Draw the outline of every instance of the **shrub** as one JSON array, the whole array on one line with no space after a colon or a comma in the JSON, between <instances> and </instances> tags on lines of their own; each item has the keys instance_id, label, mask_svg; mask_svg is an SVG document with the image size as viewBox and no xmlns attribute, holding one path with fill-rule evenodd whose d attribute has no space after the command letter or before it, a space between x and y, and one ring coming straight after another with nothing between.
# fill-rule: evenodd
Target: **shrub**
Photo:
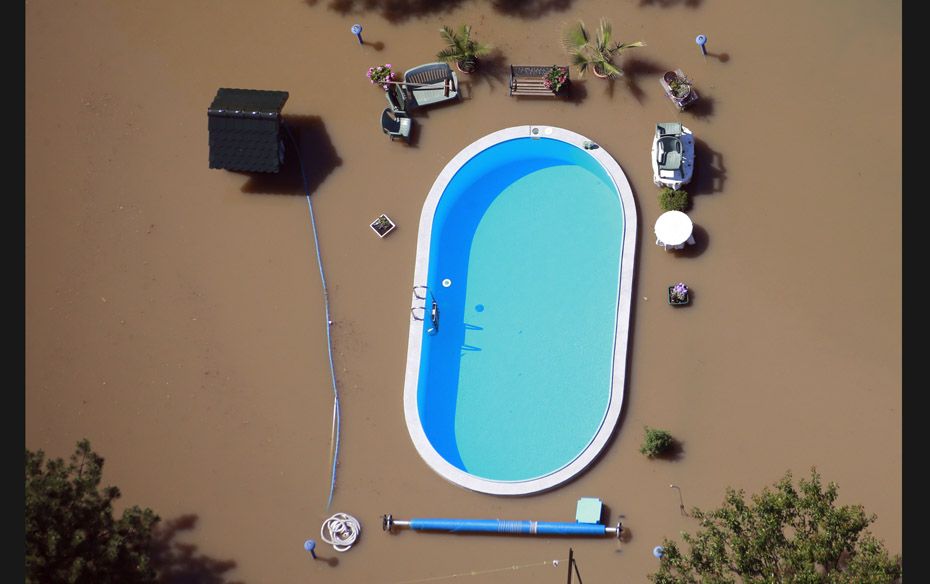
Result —
<instances>
[{"instance_id":1,"label":"shrub","mask_svg":"<svg viewBox=\"0 0 930 584\"><path fill-rule=\"evenodd\" d=\"M674 441L672 437L667 431L645 426L645 434L643 442L640 448L640 452L651 458L661 454L668 450L672 445Z\"/></svg>"},{"instance_id":2,"label":"shrub","mask_svg":"<svg viewBox=\"0 0 930 584\"><path fill-rule=\"evenodd\" d=\"M686 211L690 204L690 199L688 193L682 189L675 190L666 186L659 193L658 198L660 206L664 212L673 210L680 211Z\"/></svg>"}]
</instances>

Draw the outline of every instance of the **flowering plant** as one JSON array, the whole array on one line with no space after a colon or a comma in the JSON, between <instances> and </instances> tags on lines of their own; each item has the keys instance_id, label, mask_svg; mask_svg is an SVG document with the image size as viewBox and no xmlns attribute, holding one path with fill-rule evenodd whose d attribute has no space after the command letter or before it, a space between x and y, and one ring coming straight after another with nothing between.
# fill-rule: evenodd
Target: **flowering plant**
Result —
<instances>
[{"instance_id":1,"label":"flowering plant","mask_svg":"<svg viewBox=\"0 0 930 584\"><path fill-rule=\"evenodd\" d=\"M568 71L567 67L553 65L544 77L544 83L547 89L557 92L568 80Z\"/></svg>"},{"instance_id":2,"label":"flowering plant","mask_svg":"<svg viewBox=\"0 0 930 584\"><path fill-rule=\"evenodd\" d=\"M688 300L688 294L689 290L685 283L680 282L669 288L669 295L671 300L678 302L682 302Z\"/></svg>"},{"instance_id":3,"label":"flowering plant","mask_svg":"<svg viewBox=\"0 0 930 584\"><path fill-rule=\"evenodd\" d=\"M389 88L390 84L385 82L393 81L396 79L391 64L386 64L368 68L367 75L372 84L381 85L386 92Z\"/></svg>"},{"instance_id":4,"label":"flowering plant","mask_svg":"<svg viewBox=\"0 0 930 584\"><path fill-rule=\"evenodd\" d=\"M675 97L680 98L688 97L687 96L691 89L691 81L688 77L683 75L679 76L678 74L673 72L673 77L668 82L670 88Z\"/></svg>"}]
</instances>

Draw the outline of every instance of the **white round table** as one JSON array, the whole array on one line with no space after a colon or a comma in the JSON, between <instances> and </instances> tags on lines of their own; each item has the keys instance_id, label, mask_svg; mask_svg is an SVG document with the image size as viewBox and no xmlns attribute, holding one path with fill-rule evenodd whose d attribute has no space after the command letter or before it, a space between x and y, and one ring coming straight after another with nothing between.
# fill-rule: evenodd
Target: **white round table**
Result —
<instances>
[{"instance_id":1,"label":"white round table","mask_svg":"<svg viewBox=\"0 0 930 584\"><path fill-rule=\"evenodd\" d=\"M675 246L682 245L691 239L693 228L693 224L690 218L684 213L680 211L667 211L660 216L655 223L654 230L657 238L666 245L671 246Z\"/></svg>"}]
</instances>

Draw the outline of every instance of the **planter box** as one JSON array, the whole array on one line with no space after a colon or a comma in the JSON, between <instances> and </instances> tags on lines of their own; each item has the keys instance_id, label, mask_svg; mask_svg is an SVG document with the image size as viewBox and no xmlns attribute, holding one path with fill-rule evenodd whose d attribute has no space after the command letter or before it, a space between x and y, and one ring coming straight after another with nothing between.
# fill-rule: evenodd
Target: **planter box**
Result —
<instances>
[{"instance_id":1,"label":"planter box","mask_svg":"<svg viewBox=\"0 0 930 584\"><path fill-rule=\"evenodd\" d=\"M678 306L687 305L690 301L690 292L685 295L685 300L678 300L674 298L672 294L674 288L674 284L673 286L668 286L668 295L667 297L669 305Z\"/></svg>"},{"instance_id":2,"label":"planter box","mask_svg":"<svg viewBox=\"0 0 930 584\"><path fill-rule=\"evenodd\" d=\"M666 94L679 110L682 110L694 102L698 100L698 94L691 84L687 84L689 90L687 94L680 97L672 90L671 83L676 80L683 80L687 78L680 68L673 71L666 71L660 81L661 84Z\"/></svg>"},{"instance_id":3,"label":"planter box","mask_svg":"<svg viewBox=\"0 0 930 584\"><path fill-rule=\"evenodd\" d=\"M370 224L371 229L381 238L385 237L388 234L395 229L396 225L387 215L382 214Z\"/></svg>"}]
</instances>

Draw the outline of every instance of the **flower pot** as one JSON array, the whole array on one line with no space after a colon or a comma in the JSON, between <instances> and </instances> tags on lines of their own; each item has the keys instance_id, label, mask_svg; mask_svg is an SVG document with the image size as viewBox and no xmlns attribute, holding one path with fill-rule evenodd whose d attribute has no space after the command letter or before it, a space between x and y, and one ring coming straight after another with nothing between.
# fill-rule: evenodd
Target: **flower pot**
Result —
<instances>
[{"instance_id":1,"label":"flower pot","mask_svg":"<svg viewBox=\"0 0 930 584\"><path fill-rule=\"evenodd\" d=\"M673 296L673 292L674 286L668 286L668 304L675 306L687 305L690 301L690 292L685 294L683 301Z\"/></svg>"},{"instance_id":2,"label":"flower pot","mask_svg":"<svg viewBox=\"0 0 930 584\"><path fill-rule=\"evenodd\" d=\"M664 73L663 78L665 82L670 84L674 81L678 79L677 73L673 71L668 71Z\"/></svg>"},{"instance_id":3,"label":"flower pot","mask_svg":"<svg viewBox=\"0 0 930 584\"><path fill-rule=\"evenodd\" d=\"M592 66L592 71L595 76L599 78L604 79L608 78L608 74L600 72L597 64L596 64Z\"/></svg>"},{"instance_id":4,"label":"flower pot","mask_svg":"<svg viewBox=\"0 0 930 584\"><path fill-rule=\"evenodd\" d=\"M472 73L476 71L478 67L478 62L477 58L471 58L463 60L456 62L456 68L460 71L466 73Z\"/></svg>"},{"instance_id":5,"label":"flower pot","mask_svg":"<svg viewBox=\"0 0 930 584\"><path fill-rule=\"evenodd\" d=\"M392 220L385 214L382 214L370 224L371 229L381 238L385 237L389 233L397 227Z\"/></svg>"}]
</instances>

